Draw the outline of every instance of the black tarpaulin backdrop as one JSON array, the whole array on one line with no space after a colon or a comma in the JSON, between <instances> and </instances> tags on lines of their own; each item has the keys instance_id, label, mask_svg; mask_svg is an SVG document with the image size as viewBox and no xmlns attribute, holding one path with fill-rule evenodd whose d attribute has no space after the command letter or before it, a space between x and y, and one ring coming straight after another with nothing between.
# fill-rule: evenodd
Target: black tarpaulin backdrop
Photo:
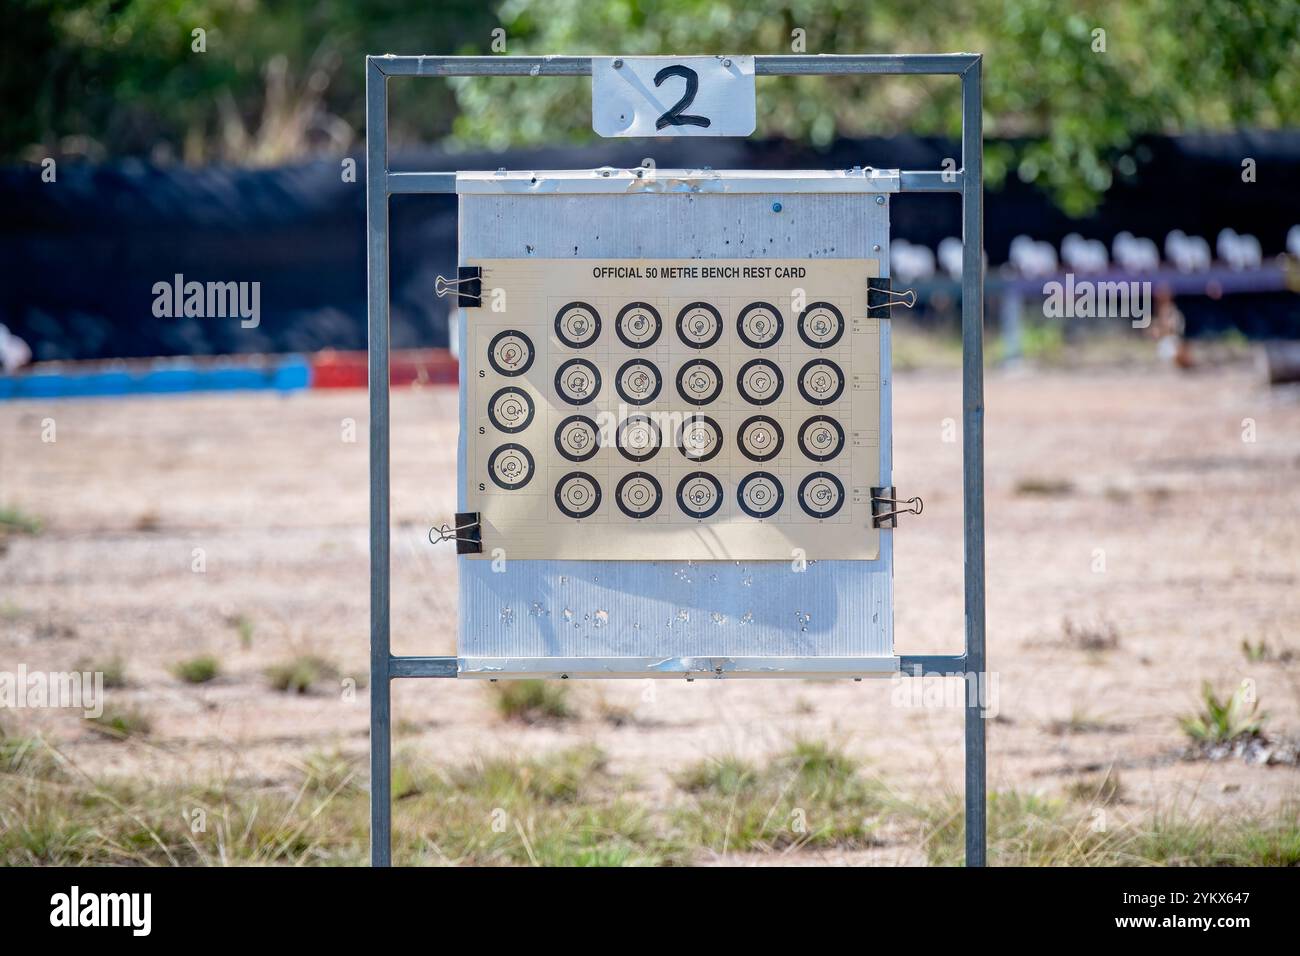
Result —
<instances>
[{"instance_id":1,"label":"black tarpaulin backdrop","mask_svg":"<svg viewBox=\"0 0 1300 956\"><path fill-rule=\"evenodd\" d=\"M358 156L355 182L344 182L340 159L272 170L159 168L132 161L100 166L59 165L56 183L43 183L37 166L0 170L0 321L30 344L37 360L356 349L366 347L364 157ZM1095 216L1071 221L1036 188L1013 179L986 196L985 237L990 263L1004 262L1011 239L1021 232L1057 245L1069 231L1109 242L1121 230L1162 241L1175 228L1213 240L1223 227L1257 235L1267 258L1284 250L1287 229L1300 222L1300 132L1247 133L1146 140L1137 176L1114 187ZM394 169L538 169L636 166L648 155L660 166L773 169L875 167L937 169L958 147L945 139L901 137L840 142L821 152L778 141L712 140L625 142L489 154L432 152L394 157ZM448 302L434 297L434 276L455 273L456 204L451 196L400 196L392 199L392 341L395 348L446 345ZM260 281L261 324L248 330L235 319L155 318L153 286L178 274L188 281ZM1296 295L1252 296L1181 302L1193 332L1235 325L1253 335L1300 335ZM960 232L959 201L952 195L901 196L892 207L892 235L930 246ZM1256 159L1256 183L1241 181L1242 158Z\"/></svg>"}]
</instances>

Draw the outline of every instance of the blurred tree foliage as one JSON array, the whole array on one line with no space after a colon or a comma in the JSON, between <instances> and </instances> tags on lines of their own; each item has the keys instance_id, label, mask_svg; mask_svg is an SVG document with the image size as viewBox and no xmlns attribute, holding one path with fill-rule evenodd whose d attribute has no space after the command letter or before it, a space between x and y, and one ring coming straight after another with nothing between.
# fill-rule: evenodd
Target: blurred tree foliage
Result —
<instances>
[{"instance_id":1,"label":"blurred tree foliage","mask_svg":"<svg viewBox=\"0 0 1300 956\"><path fill-rule=\"evenodd\" d=\"M364 55L370 53L481 52L499 21L481 0L368 0L82 0L0 0L0 90L8 107L0 114L0 153L6 158L58 155L179 157L189 162L276 163L349 148L364 134ZM435 140L447 135L456 110L453 94L444 84L425 83L395 111L395 140ZM203 30L201 52L193 30Z\"/></svg>"},{"instance_id":2,"label":"blurred tree foliage","mask_svg":"<svg viewBox=\"0 0 1300 956\"><path fill-rule=\"evenodd\" d=\"M495 6L469 0L347 2L343 0L88 0L1 0L0 5L0 85L7 107L0 119L0 148L7 157L59 154L180 156L188 161L278 162L351 147L363 124L363 53L819 53L980 51L985 54L986 135L1011 140L990 145L986 163L991 182L1011 174L1042 185L1070 212L1086 212L1114 179L1137 171L1134 143L1142 134L1296 124L1300 118L1300 0L932 0L921 5L912 0L783 0L725 4L717 0L504 0ZM516 79L392 84L391 127L396 144L448 137L451 144L495 147L590 140L590 83L584 78ZM836 136L911 132L954 135L959 131L959 85L954 78L799 77L759 79L759 134L825 145ZM206 29L206 53L193 51L195 28ZM493 48L493 29L504 28L505 51Z\"/></svg>"}]
</instances>

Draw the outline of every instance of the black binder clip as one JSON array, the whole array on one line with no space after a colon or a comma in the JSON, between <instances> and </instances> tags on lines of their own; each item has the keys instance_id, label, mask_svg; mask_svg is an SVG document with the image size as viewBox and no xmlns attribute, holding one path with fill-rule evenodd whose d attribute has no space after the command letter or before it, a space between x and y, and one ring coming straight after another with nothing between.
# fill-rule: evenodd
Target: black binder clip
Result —
<instances>
[{"instance_id":1,"label":"black binder clip","mask_svg":"<svg viewBox=\"0 0 1300 956\"><path fill-rule=\"evenodd\" d=\"M435 278L435 293L440 298L454 292L458 295L457 306L464 308L480 307L482 298L482 269L478 266L460 266L458 270L458 276L454 281L440 275Z\"/></svg>"},{"instance_id":2,"label":"black binder clip","mask_svg":"<svg viewBox=\"0 0 1300 956\"><path fill-rule=\"evenodd\" d=\"M481 514L477 512L469 513L455 513L454 526L442 525L430 529L428 537L431 543L435 544L451 541L456 542L457 554L482 553Z\"/></svg>"}]
</instances>

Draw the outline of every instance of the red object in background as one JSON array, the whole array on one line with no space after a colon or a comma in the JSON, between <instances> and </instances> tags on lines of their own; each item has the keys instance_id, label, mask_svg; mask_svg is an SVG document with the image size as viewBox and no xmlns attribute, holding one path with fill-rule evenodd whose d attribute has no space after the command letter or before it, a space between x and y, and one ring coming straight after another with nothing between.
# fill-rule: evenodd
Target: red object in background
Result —
<instances>
[{"instance_id":1,"label":"red object in background","mask_svg":"<svg viewBox=\"0 0 1300 956\"><path fill-rule=\"evenodd\" d=\"M447 349L394 350L390 355L390 384L394 386L415 385L453 385L458 383L458 362ZM363 351L322 351L311 356L311 388L366 388L368 381L368 354Z\"/></svg>"}]
</instances>

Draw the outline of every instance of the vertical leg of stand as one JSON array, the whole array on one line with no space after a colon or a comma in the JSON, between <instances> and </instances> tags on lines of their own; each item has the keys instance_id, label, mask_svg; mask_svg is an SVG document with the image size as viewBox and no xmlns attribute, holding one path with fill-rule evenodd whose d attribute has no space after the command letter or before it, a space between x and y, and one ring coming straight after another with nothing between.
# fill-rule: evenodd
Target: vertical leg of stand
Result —
<instances>
[{"instance_id":1,"label":"vertical leg of stand","mask_svg":"<svg viewBox=\"0 0 1300 956\"><path fill-rule=\"evenodd\" d=\"M978 61L962 75L963 113L962 151L964 173L962 195L963 241L962 308L963 350L963 447L965 618L967 689L965 716L965 745L966 865L983 866L986 862L986 727L981 708L981 697L990 690L985 675L984 487L983 456L983 347L982 110L981 70L982 61Z\"/></svg>"},{"instance_id":2,"label":"vertical leg of stand","mask_svg":"<svg viewBox=\"0 0 1300 956\"><path fill-rule=\"evenodd\" d=\"M389 283L386 79L374 62L368 59L366 75L368 308L370 495L370 623L371 657L370 680L371 807L371 865L388 866L391 862L391 730L390 620L389 355Z\"/></svg>"}]
</instances>

